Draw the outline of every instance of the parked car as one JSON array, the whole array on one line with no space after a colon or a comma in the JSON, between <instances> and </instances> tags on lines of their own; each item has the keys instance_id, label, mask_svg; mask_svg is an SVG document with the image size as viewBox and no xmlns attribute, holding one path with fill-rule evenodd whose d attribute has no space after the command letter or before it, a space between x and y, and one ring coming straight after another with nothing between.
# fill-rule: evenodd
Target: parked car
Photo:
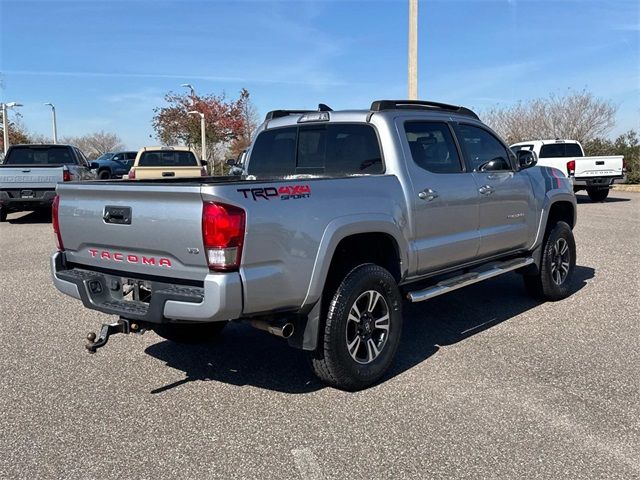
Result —
<instances>
[{"instance_id":1,"label":"parked car","mask_svg":"<svg viewBox=\"0 0 640 480\"><path fill-rule=\"evenodd\" d=\"M244 167L247 154L247 150L245 149L240 153L236 159L228 159L226 163L229 168L229 174L234 175L240 175L244 174Z\"/></svg>"},{"instance_id":2,"label":"parked car","mask_svg":"<svg viewBox=\"0 0 640 480\"><path fill-rule=\"evenodd\" d=\"M570 180L548 168L535 168L535 153L525 149L516 154L469 109L433 102L376 100L368 110L335 112L322 105L319 111L275 111L268 114L248 152L245 176L175 180L155 179L136 183L111 181L59 185L53 225L59 248L51 257L53 280L58 290L83 302L84 307L120 317L117 322L104 325L99 335L89 334L87 348L93 352L106 343L111 333L150 330L171 341L202 341L219 335L228 320L241 320L288 340L289 345L306 350L315 374L326 383L347 390L361 389L381 379L393 361L401 336L403 298L416 303L514 270L522 274L527 291L538 298L557 301L569 295L577 255L572 230L576 223L576 200ZM495 292L508 303L508 291Z\"/></svg>"},{"instance_id":3,"label":"parked car","mask_svg":"<svg viewBox=\"0 0 640 480\"><path fill-rule=\"evenodd\" d=\"M81 151L73 145L48 144L11 145L0 168L0 223L5 221L9 212L27 211L50 207L55 194L56 183L95 179L97 164L89 162Z\"/></svg>"},{"instance_id":4,"label":"parked car","mask_svg":"<svg viewBox=\"0 0 640 480\"><path fill-rule=\"evenodd\" d=\"M561 171L572 180L574 192L585 190L592 201L603 201L608 197L609 190L616 180L621 180L624 176L624 156L585 156L583 149L579 141L556 139L554 140L536 140L518 143L511 145L511 149L516 153L520 150L531 150L538 156L538 165L556 168Z\"/></svg>"},{"instance_id":5,"label":"parked car","mask_svg":"<svg viewBox=\"0 0 640 480\"><path fill-rule=\"evenodd\" d=\"M144 147L137 154L135 161L126 178L140 180L145 180L159 178L185 178L203 176L207 176L206 166L202 165L200 161L191 148L176 146L174 147L158 146L156 147Z\"/></svg>"},{"instance_id":6,"label":"parked car","mask_svg":"<svg viewBox=\"0 0 640 480\"><path fill-rule=\"evenodd\" d=\"M137 152L131 151L124 151L120 152L109 152L102 155L94 161L99 165L98 172L98 178L101 179L120 178L125 175L127 175L135 160Z\"/></svg>"}]
</instances>

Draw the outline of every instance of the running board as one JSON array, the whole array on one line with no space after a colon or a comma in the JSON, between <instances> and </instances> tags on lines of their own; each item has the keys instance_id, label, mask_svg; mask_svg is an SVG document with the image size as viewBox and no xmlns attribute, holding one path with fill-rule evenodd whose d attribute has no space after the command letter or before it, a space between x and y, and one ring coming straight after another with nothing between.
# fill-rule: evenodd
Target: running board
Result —
<instances>
[{"instance_id":1,"label":"running board","mask_svg":"<svg viewBox=\"0 0 640 480\"><path fill-rule=\"evenodd\" d=\"M480 282L534 263L533 257L520 258L496 264L488 270L480 272L471 272L439 282L435 285L428 288L407 293L407 298L412 302L421 302L475 283Z\"/></svg>"}]
</instances>

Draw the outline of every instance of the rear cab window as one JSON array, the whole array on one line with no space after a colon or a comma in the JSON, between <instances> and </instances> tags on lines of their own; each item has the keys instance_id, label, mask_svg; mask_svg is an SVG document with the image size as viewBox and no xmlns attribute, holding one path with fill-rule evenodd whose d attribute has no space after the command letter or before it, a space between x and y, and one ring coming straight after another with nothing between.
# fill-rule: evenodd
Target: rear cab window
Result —
<instances>
[{"instance_id":1,"label":"rear cab window","mask_svg":"<svg viewBox=\"0 0 640 480\"><path fill-rule=\"evenodd\" d=\"M199 165L194 153L189 151L144 151L141 155L137 165L140 167L198 167Z\"/></svg>"},{"instance_id":2,"label":"rear cab window","mask_svg":"<svg viewBox=\"0 0 640 480\"><path fill-rule=\"evenodd\" d=\"M342 176L366 174L380 174L384 172L383 160L377 135L374 128L367 124L345 123L330 123L319 125L307 125L279 128L263 131L256 139L249 158L248 174L259 176L282 176L302 174L309 174L325 176Z\"/></svg>"},{"instance_id":3,"label":"rear cab window","mask_svg":"<svg viewBox=\"0 0 640 480\"><path fill-rule=\"evenodd\" d=\"M539 158L547 158L570 157L582 157L583 153L581 147L576 143L556 143L554 144L547 144L542 146L540 152Z\"/></svg>"},{"instance_id":4,"label":"rear cab window","mask_svg":"<svg viewBox=\"0 0 640 480\"><path fill-rule=\"evenodd\" d=\"M12 147L4 161L4 165L56 165L75 164L76 162L69 147L65 146L17 146Z\"/></svg>"}]
</instances>

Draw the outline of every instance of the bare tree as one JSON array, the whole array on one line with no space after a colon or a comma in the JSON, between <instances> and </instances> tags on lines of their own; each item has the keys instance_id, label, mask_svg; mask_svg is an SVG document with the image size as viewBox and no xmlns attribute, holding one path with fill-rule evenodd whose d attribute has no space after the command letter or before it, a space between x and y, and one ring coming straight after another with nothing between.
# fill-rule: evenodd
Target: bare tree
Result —
<instances>
[{"instance_id":1,"label":"bare tree","mask_svg":"<svg viewBox=\"0 0 640 480\"><path fill-rule=\"evenodd\" d=\"M570 92L564 96L553 94L546 98L536 99L526 103L521 101L511 106L494 106L482 114L483 120L501 135L509 143L546 138L559 138L574 139L584 143L603 136L615 125L615 117L617 109L611 102L597 98L590 92L584 90L579 92Z\"/></svg>"},{"instance_id":2,"label":"bare tree","mask_svg":"<svg viewBox=\"0 0 640 480\"><path fill-rule=\"evenodd\" d=\"M67 143L75 145L80 148L87 157L92 160L107 152L120 150L124 147L121 140L116 134L103 131L100 131L78 137L66 137L61 139L61 143Z\"/></svg>"}]
</instances>

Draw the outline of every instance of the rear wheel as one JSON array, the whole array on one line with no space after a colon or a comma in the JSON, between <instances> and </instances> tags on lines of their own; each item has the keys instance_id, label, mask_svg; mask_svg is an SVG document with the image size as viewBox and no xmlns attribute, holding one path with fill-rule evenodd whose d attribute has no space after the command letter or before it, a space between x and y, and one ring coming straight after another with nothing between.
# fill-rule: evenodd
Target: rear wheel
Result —
<instances>
[{"instance_id":1,"label":"rear wheel","mask_svg":"<svg viewBox=\"0 0 640 480\"><path fill-rule=\"evenodd\" d=\"M111 178L111 174L109 170L100 170L98 173L98 179L103 180L109 179Z\"/></svg>"},{"instance_id":2,"label":"rear wheel","mask_svg":"<svg viewBox=\"0 0 640 480\"><path fill-rule=\"evenodd\" d=\"M590 199L594 202L603 202L607 197L609 193L609 189L608 188L606 189L587 189L587 193Z\"/></svg>"},{"instance_id":3,"label":"rear wheel","mask_svg":"<svg viewBox=\"0 0 640 480\"><path fill-rule=\"evenodd\" d=\"M377 382L385 373L393 361L399 342L402 328L401 297L394 277L382 267L372 264L363 264L352 270L344 279L333 296L325 319L324 330L320 332L319 344L316 350L309 353L312 367L316 375L325 383L344 390L357 390L365 388Z\"/></svg>"},{"instance_id":4,"label":"rear wheel","mask_svg":"<svg viewBox=\"0 0 640 480\"><path fill-rule=\"evenodd\" d=\"M156 325L152 327L155 332L163 338L173 342L187 344L206 343L214 340L219 337L227 322L222 322L200 323L165 323Z\"/></svg>"},{"instance_id":5,"label":"rear wheel","mask_svg":"<svg viewBox=\"0 0 640 480\"><path fill-rule=\"evenodd\" d=\"M524 276L525 287L530 294L538 299L555 301L565 298L571 293L571 284L576 262L576 248L572 230L566 222L558 222L547 235L543 248L541 263L538 274Z\"/></svg>"}]
</instances>

